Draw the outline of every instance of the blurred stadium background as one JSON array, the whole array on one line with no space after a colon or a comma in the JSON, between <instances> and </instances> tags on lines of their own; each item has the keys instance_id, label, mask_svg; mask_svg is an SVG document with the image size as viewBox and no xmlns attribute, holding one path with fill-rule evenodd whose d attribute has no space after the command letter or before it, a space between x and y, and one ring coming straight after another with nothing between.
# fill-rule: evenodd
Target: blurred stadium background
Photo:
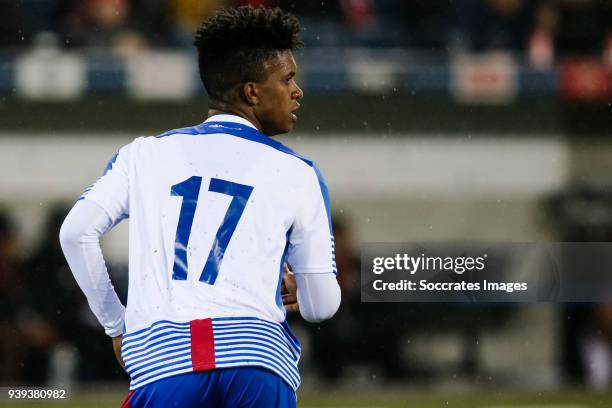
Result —
<instances>
[{"instance_id":1,"label":"blurred stadium background","mask_svg":"<svg viewBox=\"0 0 612 408\"><path fill-rule=\"evenodd\" d=\"M114 151L134 138L201 122L206 116L206 97L199 82L190 36L199 21L219 7L246 4L280 6L297 14L303 24L306 47L297 54L300 83L305 92L297 130L281 140L320 164L330 187L336 224L337 260L345 301L334 320L317 326L293 322L305 349L302 364L304 383L299 395L303 406L612 407L612 306L591 304L483 305L361 304L359 300L359 242L384 241L481 240L498 241L608 241L612 239L612 0L426 0L233 1L175 0L0 0L0 371L0 385L67 386L76 394L69 406L118 406L127 388L127 377L117 369L109 342L95 321L73 280L58 247L57 232L67 208L101 172ZM127 279L127 222L105 237L104 247L117 290L124 295Z\"/></svg>"}]
</instances>

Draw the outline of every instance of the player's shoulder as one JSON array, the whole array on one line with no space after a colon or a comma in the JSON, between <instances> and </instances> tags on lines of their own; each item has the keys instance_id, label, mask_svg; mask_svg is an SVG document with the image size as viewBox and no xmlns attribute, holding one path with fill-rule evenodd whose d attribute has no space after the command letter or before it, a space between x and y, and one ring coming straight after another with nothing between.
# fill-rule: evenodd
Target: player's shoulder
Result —
<instances>
[{"instance_id":1,"label":"player's shoulder","mask_svg":"<svg viewBox=\"0 0 612 408\"><path fill-rule=\"evenodd\" d=\"M135 138L131 144L133 151L141 151L150 148L155 148L177 141L177 139L169 136L192 135L198 135L202 134L202 125L197 125L195 126L185 127L168 130L158 134L142 136Z\"/></svg>"},{"instance_id":2,"label":"player's shoulder","mask_svg":"<svg viewBox=\"0 0 612 408\"><path fill-rule=\"evenodd\" d=\"M270 146L279 152L281 156L290 157L291 159L296 165L305 169L314 167L314 162L307 157L297 152L291 148L284 144L279 141L269 138L270 142Z\"/></svg>"},{"instance_id":3,"label":"player's shoulder","mask_svg":"<svg viewBox=\"0 0 612 408\"><path fill-rule=\"evenodd\" d=\"M165 139L169 136L176 135L197 135L202 133L203 124L199 124L199 125L184 127L168 130L152 137L154 139Z\"/></svg>"},{"instance_id":4,"label":"player's shoulder","mask_svg":"<svg viewBox=\"0 0 612 408\"><path fill-rule=\"evenodd\" d=\"M320 169L317 165L315 161L303 155L284 145L282 151L293 158L293 163L296 170L294 173L300 179L295 181L295 182L303 185L308 190L319 190L323 185L326 189L326 183L323 175Z\"/></svg>"},{"instance_id":5,"label":"player's shoulder","mask_svg":"<svg viewBox=\"0 0 612 408\"><path fill-rule=\"evenodd\" d=\"M132 152L136 152L144 148L151 147L157 145L160 141L159 135L146 135L142 136L139 136L133 139L133 141L127 145Z\"/></svg>"},{"instance_id":6,"label":"player's shoulder","mask_svg":"<svg viewBox=\"0 0 612 408\"><path fill-rule=\"evenodd\" d=\"M118 153L120 155L133 155L141 147L143 143L146 143L146 140L150 138L150 136L138 136L128 143L119 148Z\"/></svg>"},{"instance_id":7,"label":"player's shoulder","mask_svg":"<svg viewBox=\"0 0 612 408\"><path fill-rule=\"evenodd\" d=\"M155 138L154 136L138 136L128 143L119 148L117 152L111 160L111 163L117 160L123 161L134 162L132 163L138 162L143 155L147 155L153 148L152 144Z\"/></svg>"},{"instance_id":8,"label":"player's shoulder","mask_svg":"<svg viewBox=\"0 0 612 408\"><path fill-rule=\"evenodd\" d=\"M153 135L145 135L136 137L133 141L124 146L125 147L132 150L144 147L155 145L160 142L165 142L173 139L166 136L179 135L191 135L198 134L197 126L193 126L189 127L180 128L169 130L159 134Z\"/></svg>"},{"instance_id":9,"label":"player's shoulder","mask_svg":"<svg viewBox=\"0 0 612 408\"><path fill-rule=\"evenodd\" d=\"M281 156L287 157L297 172L309 179L313 177L318 177L317 175L321 173L316 163L311 159L278 141L271 139L273 143L272 146L278 151Z\"/></svg>"}]
</instances>

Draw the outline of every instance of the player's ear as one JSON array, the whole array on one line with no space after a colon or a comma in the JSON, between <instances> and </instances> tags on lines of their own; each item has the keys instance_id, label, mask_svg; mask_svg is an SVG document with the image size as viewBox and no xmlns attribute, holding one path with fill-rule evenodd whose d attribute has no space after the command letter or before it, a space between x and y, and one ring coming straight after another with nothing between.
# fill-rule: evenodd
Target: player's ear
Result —
<instances>
[{"instance_id":1,"label":"player's ear","mask_svg":"<svg viewBox=\"0 0 612 408\"><path fill-rule=\"evenodd\" d=\"M258 94L257 84L254 82L246 82L243 86L243 90L242 88L244 98L245 98L247 103L252 106L257 105L259 102L259 92Z\"/></svg>"}]
</instances>

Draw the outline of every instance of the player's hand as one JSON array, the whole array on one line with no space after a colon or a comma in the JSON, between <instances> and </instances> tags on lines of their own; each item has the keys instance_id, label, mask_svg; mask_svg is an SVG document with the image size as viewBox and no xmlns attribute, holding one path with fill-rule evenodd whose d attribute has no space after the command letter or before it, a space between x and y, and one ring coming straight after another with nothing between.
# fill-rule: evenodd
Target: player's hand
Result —
<instances>
[{"instance_id":1,"label":"player's hand","mask_svg":"<svg viewBox=\"0 0 612 408\"><path fill-rule=\"evenodd\" d=\"M295 276L289 269L285 263L283 274L283 278L281 288L281 296L283 304L287 312L295 312L299 311L299 306L297 302L297 286Z\"/></svg>"},{"instance_id":2,"label":"player's hand","mask_svg":"<svg viewBox=\"0 0 612 408\"><path fill-rule=\"evenodd\" d=\"M121 347L122 349L122 336L112 337L113 348L115 355L116 358L121 367L125 370L125 366L124 362L122 358Z\"/></svg>"}]
</instances>

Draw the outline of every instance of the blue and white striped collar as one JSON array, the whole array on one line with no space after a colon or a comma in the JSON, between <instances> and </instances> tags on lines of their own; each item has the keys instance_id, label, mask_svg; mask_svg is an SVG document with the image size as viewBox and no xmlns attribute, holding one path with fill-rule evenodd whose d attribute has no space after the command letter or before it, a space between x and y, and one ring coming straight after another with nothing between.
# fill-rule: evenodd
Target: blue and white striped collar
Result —
<instances>
[{"instance_id":1,"label":"blue and white striped collar","mask_svg":"<svg viewBox=\"0 0 612 408\"><path fill-rule=\"evenodd\" d=\"M227 122L236 123L248 126L254 129L257 129L251 122L246 119L236 115L230 114L218 114L210 117L202 123L215 122Z\"/></svg>"}]
</instances>

